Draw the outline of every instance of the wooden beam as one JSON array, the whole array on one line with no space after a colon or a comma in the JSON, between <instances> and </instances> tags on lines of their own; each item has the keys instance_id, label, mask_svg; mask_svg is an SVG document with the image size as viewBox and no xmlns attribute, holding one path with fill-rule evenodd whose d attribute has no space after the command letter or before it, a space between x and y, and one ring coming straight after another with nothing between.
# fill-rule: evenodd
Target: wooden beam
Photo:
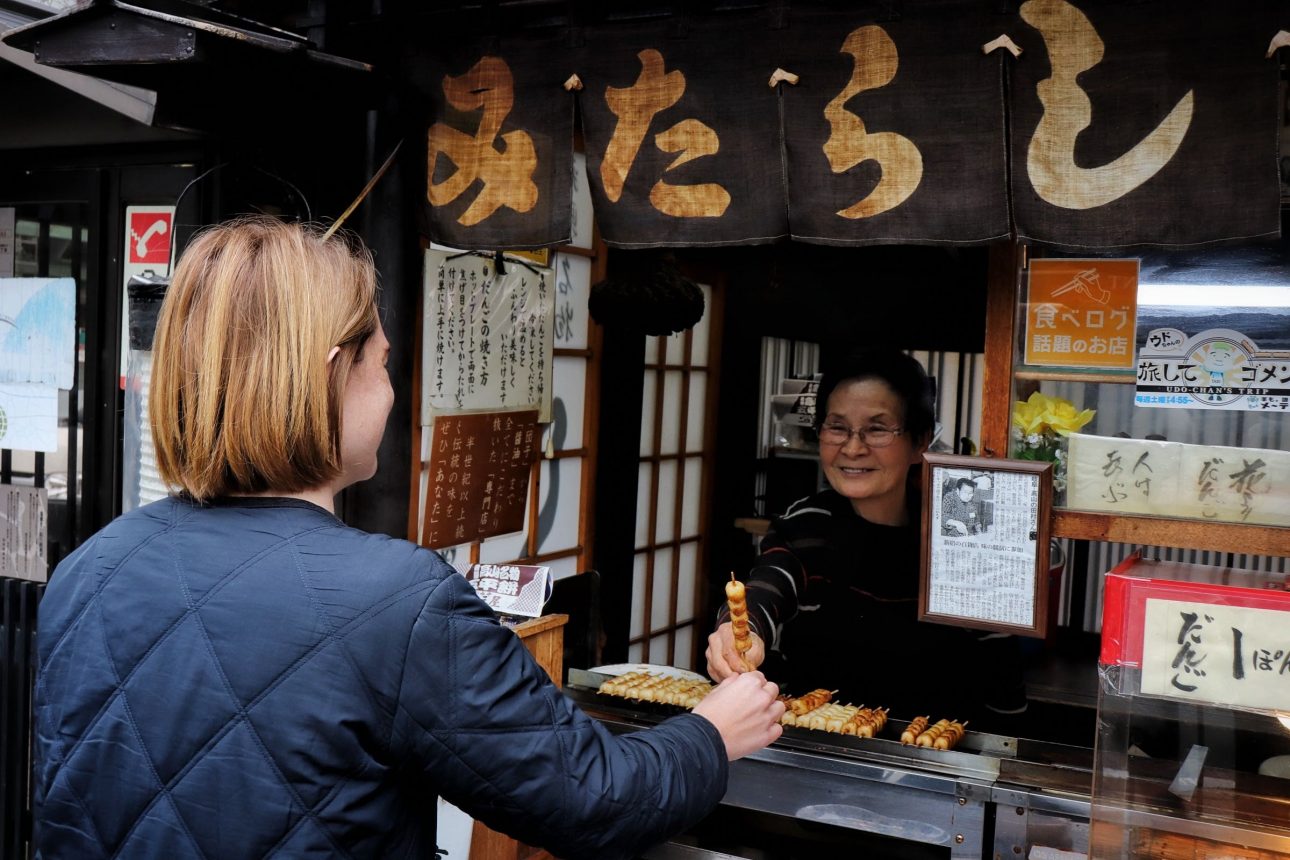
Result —
<instances>
[{"instance_id":1,"label":"wooden beam","mask_svg":"<svg viewBox=\"0 0 1290 860\"><path fill-rule=\"evenodd\" d=\"M1263 556L1290 557L1290 528L1232 523L1139 516L1131 516L1055 509L1053 517L1053 536L1059 537L1142 545L1176 547Z\"/></svg>"},{"instance_id":2,"label":"wooden beam","mask_svg":"<svg viewBox=\"0 0 1290 860\"><path fill-rule=\"evenodd\" d=\"M1015 319L1018 297L1018 244L1010 242L993 244L989 250L985 344L985 363L983 379L982 426L981 454L987 457L1007 457L1009 453L1009 429L1013 395L1013 359L1016 341Z\"/></svg>"}]
</instances>

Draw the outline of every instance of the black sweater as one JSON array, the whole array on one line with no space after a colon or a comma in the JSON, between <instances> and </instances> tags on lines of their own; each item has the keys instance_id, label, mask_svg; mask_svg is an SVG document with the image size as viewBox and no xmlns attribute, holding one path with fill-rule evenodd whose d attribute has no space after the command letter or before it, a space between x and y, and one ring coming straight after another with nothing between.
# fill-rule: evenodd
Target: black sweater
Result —
<instances>
[{"instance_id":1,"label":"black sweater","mask_svg":"<svg viewBox=\"0 0 1290 860\"><path fill-rule=\"evenodd\" d=\"M796 696L818 687L839 691L834 700L888 708L892 720L907 720L917 715L977 720L976 727L989 730L992 716L1025 709L1018 645L1012 637L917 621L921 530L916 510L909 525L892 527L870 523L855 513L849 501L831 489L798 501L772 523L746 585L751 625L768 646L764 672Z\"/></svg>"}]
</instances>

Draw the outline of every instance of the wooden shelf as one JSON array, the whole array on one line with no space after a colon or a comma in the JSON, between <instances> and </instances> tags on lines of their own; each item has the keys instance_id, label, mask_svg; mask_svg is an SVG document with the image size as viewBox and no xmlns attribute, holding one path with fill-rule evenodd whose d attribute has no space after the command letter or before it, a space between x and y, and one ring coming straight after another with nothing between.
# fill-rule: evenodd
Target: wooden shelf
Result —
<instances>
[{"instance_id":1,"label":"wooden shelf","mask_svg":"<svg viewBox=\"0 0 1290 860\"><path fill-rule=\"evenodd\" d=\"M1136 382L1136 373L1105 371L1084 372L1029 366L1014 362L1017 339L1017 311L1027 256L1026 245L1002 241L991 246L988 276L981 438L981 452L990 457L1006 457L1010 447L1010 423L1017 382L1062 381L1130 385ZM1290 528L1064 510L1055 508L1052 519L1054 537L1106 542L1210 550L1238 554L1290 557Z\"/></svg>"},{"instance_id":2,"label":"wooden shelf","mask_svg":"<svg viewBox=\"0 0 1290 860\"><path fill-rule=\"evenodd\" d=\"M1290 528L1141 516L1129 516L1055 509L1053 515L1053 536L1058 537L1130 544L1200 549L1243 554L1290 557Z\"/></svg>"},{"instance_id":3,"label":"wooden shelf","mask_svg":"<svg viewBox=\"0 0 1290 860\"><path fill-rule=\"evenodd\" d=\"M1013 373L1016 380L1043 381L1076 382L1106 384L1135 384L1137 375L1130 371L1126 373L1106 372L1087 372L1041 369L1027 369L1019 368Z\"/></svg>"}]
</instances>

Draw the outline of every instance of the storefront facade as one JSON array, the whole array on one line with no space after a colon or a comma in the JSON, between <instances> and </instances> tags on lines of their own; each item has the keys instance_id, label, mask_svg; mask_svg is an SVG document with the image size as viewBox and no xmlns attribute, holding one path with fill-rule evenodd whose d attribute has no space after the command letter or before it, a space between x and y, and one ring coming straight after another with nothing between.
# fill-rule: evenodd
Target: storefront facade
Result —
<instances>
[{"instance_id":1,"label":"storefront facade","mask_svg":"<svg viewBox=\"0 0 1290 860\"><path fill-rule=\"evenodd\" d=\"M1183 282L1226 285L1288 264L1284 237L1286 106L1285 50L1265 57L1285 10L1258 4L1217 24L1148 3L1113 9L1060 2L893 4L858 11L779 3L733 8L597 10L566 3L410 4L143 4L143 13L105 2L78 9L4 1L0 84L12 109L0 137L0 208L14 211L13 277L76 278L77 381L59 400L61 434L52 453L4 452L3 482L47 488L50 568L97 529L137 502L141 454L129 445L131 350L125 325L131 216L140 210L167 212L172 243L161 270L197 228L248 210L323 222L338 218L388 160L388 167L345 222L375 251L396 396L376 478L347 490L338 509L352 525L431 544L461 569L476 562L546 564L560 581L597 572L591 664L636 662L703 670L703 645L728 572L747 570L762 522L819 483L813 460L776 439L758 440L783 379L811 377L823 345L864 342L912 351L937 378L941 452L1013 457L1012 405L1037 390L1104 414L1086 433L1285 452L1285 418L1219 420L1215 411L1165 430L1129 419L1171 411L1133 408L1134 374L1027 361L1027 288L1033 260L1143 258L1143 273L1191 268ZM432 540L434 415L453 415L426 394L435 289L460 250L503 270L525 264L497 251L550 249L535 269L554 295L548 416L540 420L517 530ZM1139 545L1175 560L1289 575L1290 523L1057 506L1051 532L1070 561L1054 583L1052 630L1037 646L1033 716L1059 725L1027 737L1092 749L1104 572ZM1033 775L1012 756L964 756L947 766L854 764L865 784L902 772L924 773L927 820L960 816L936 845L956 856L979 856L987 832L998 846L1042 844L998 810L1074 822L1050 848L1088 852L1087 791ZM645 295L624 289L643 273L661 273L700 291L703 317L682 327L684 300L662 288ZM21 792L8 792L2 854L26 845ZM821 763L793 747L765 766L803 774ZM738 820L761 808L752 776L726 812ZM842 822L825 841L867 828ZM24 626L17 608L6 608L8 631ZM763 808L782 824L794 810ZM1077 682L1055 680L1073 665Z\"/></svg>"}]
</instances>

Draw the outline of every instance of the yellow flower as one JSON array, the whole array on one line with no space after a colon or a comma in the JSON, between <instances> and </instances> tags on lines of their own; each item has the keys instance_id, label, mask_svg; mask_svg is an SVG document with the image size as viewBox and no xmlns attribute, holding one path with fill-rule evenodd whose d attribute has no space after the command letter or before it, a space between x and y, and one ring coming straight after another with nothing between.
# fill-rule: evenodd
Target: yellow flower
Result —
<instances>
[{"instance_id":1,"label":"yellow flower","mask_svg":"<svg viewBox=\"0 0 1290 860\"><path fill-rule=\"evenodd\" d=\"M1077 411L1072 403L1060 397L1051 397L1036 391L1025 401L1015 401L1012 418L1014 426L1020 429L1023 435L1042 434L1049 431L1062 436L1066 436L1081 429L1095 416L1095 411L1090 409Z\"/></svg>"}]
</instances>

